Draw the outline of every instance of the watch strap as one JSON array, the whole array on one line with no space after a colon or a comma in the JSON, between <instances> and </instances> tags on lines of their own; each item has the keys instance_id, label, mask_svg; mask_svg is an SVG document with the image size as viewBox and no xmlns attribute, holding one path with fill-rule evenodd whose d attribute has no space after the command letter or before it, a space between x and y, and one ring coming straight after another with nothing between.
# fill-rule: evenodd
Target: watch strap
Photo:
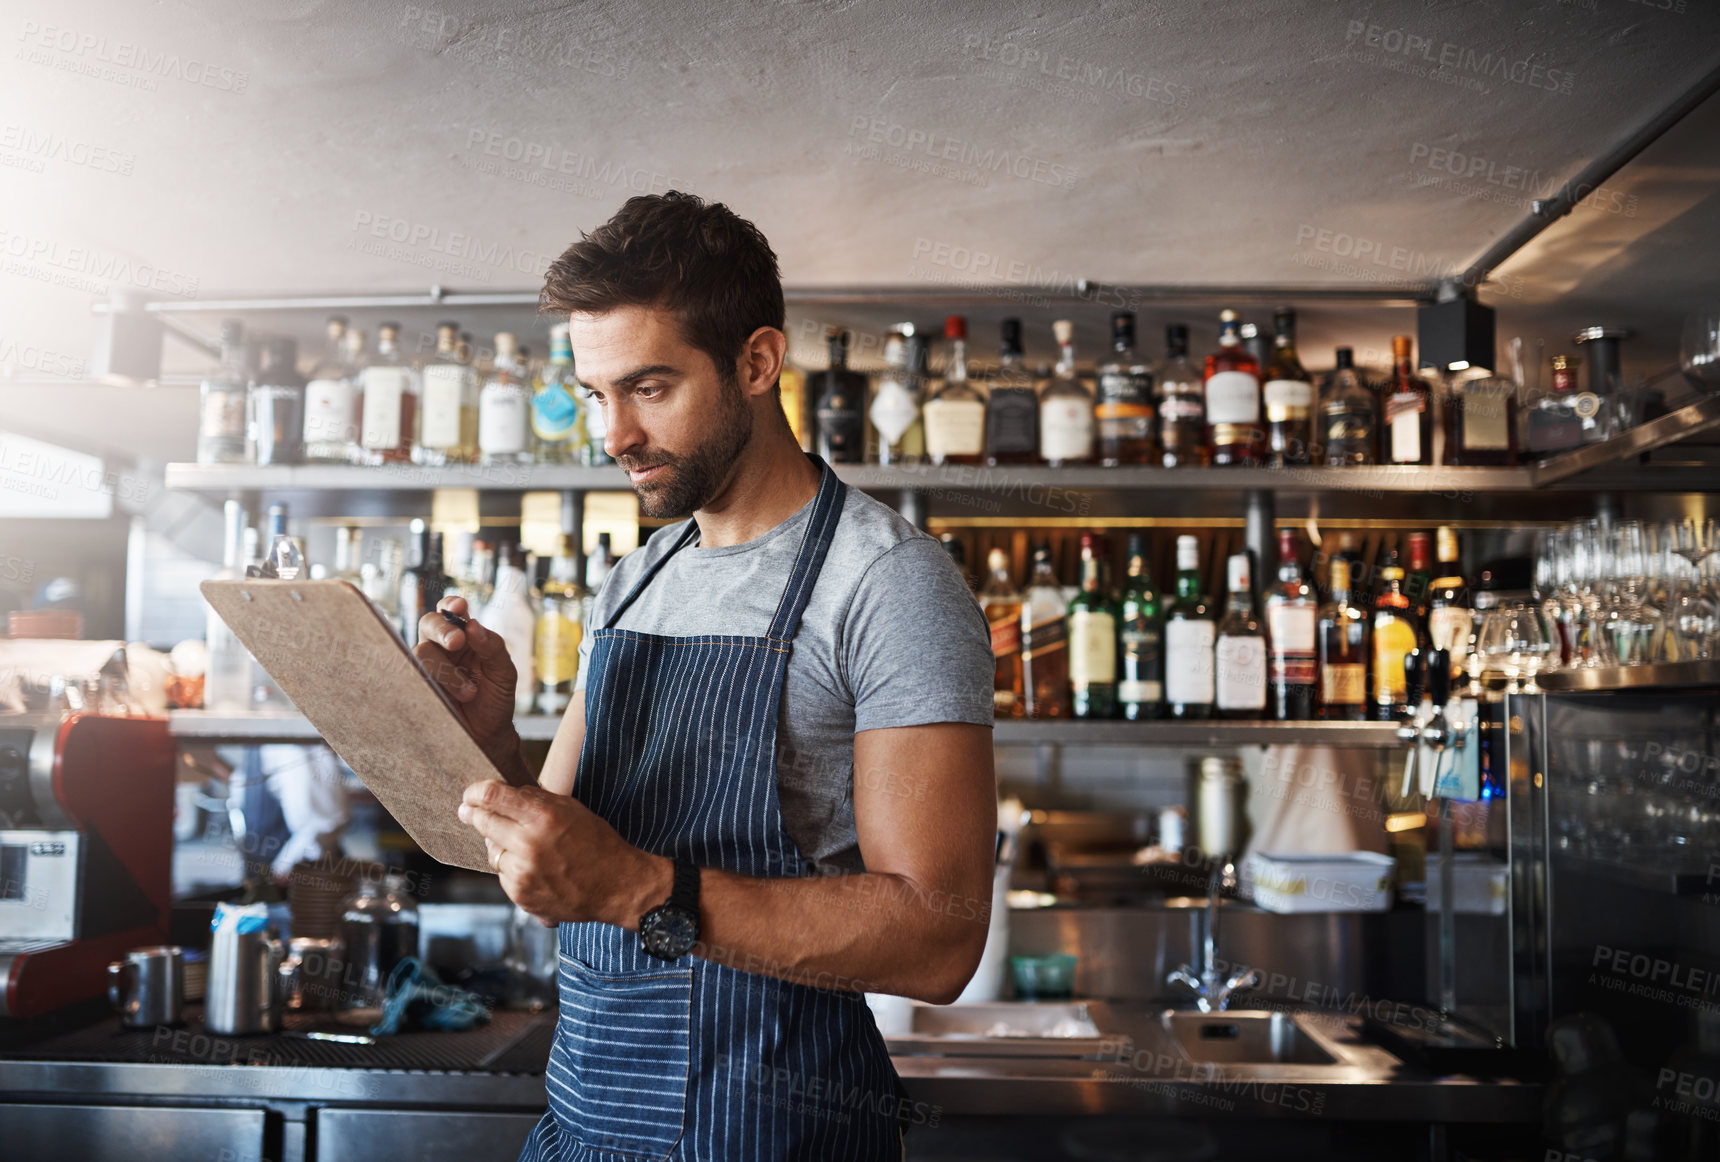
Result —
<instances>
[{"instance_id":1,"label":"watch strap","mask_svg":"<svg viewBox=\"0 0 1720 1162\"><path fill-rule=\"evenodd\" d=\"M700 879L700 870L697 865L676 856L674 860L674 869L671 893L666 903L678 909L685 910L696 918L698 914Z\"/></svg>"}]
</instances>

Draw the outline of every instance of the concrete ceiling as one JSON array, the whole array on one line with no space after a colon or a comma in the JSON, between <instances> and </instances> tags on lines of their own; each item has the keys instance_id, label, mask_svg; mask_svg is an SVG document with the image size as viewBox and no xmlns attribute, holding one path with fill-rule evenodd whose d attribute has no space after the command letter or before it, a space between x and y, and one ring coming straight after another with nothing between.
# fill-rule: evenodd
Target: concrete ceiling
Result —
<instances>
[{"instance_id":1,"label":"concrete ceiling","mask_svg":"<svg viewBox=\"0 0 1720 1162\"><path fill-rule=\"evenodd\" d=\"M1720 12L1697 0L1373 3L945 3L499 4L81 0L3 0L0 15L8 61L0 76L0 392L8 423L79 446L171 460L190 457L195 393L76 386L96 329L89 307L117 285L172 299L283 293L535 289L544 262L634 192L679 187L727 202L770 236L790 286L989 284L1007 296L1029 283L1084 278L1125 283L1254 286L1413 283L1460 270L1546 195L1720 64ZM1483 296L1501 306L1501 323L1560 335L1602 313L1645 330L1642 358L1670 359L1680 317L1712 283L1720 235L1720 106L1713 102L1506 266ZM1304 351L1321 367L1337 342L1378 350L1411 318L1399 309L1313 304L1304 310ZM795 312L796 355L816 364L819 321L864 327L943 311L820 307ZM1029 314L1034 328L1067 310L1004 300L971 311L984 350L999 314ZM470 312L473 330L542 327L520 311ZM1090 352L1109 309L1099 301L1076 314ZM258 323L312 337L320 319L278 316ZM200 357L169 341L169 369L194 370ZM1143 309L1150 350L1170 309ZM1204 303L1176 313L1202 324L1215 309ZM361 326L400 312L351 312ZM188 320L212 336L215 318Z\"/></svg>"}]
</instances>

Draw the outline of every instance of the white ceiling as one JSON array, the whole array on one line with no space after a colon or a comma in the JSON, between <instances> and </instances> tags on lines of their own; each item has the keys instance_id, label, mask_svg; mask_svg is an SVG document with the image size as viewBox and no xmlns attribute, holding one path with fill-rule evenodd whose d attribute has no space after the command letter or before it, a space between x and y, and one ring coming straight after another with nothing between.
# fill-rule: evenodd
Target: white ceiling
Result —
<instances>
[{"instance_id":1,"label":"white ceiling","mask_svg":"<svg viewBox=\"0 0 1720 1162\"><path fill-rule=\"evenodd\" d=\"M1388 3L936 3L469 4L198 0L0 0L0 395L9 424L81 446L187 459L194 423L192 391L26 386L44 359L61 369L89 357L102 285L137 278L174 297L449 288L535 290L544 261L638 190L677 186L726 202L766 231L791 286L1025 282L1076 277L1136 284L1302 285L1407 280L1460 270L1545 195L1720 64L1720 12L1694 0L1681 13L1621 0ZM1502 270L1501 323L1560 335L1603 314L1644 329L1643 357L1670 359L1680 314L1713 284L1720 239L1720 106L1713 102ZM1325 366L1333 342L1382 351L1392 330L1414 330L1407 312L1312 303L1304 312L1307 361ZM934 318L943 311L819 307L795 314L804 336L825 320L872 328L897 317ZM1088 350L1104 331L1105 305L1078 313ZM973 311L983 350L1008 302ZM468 320L479 332L530 321L494 310ZM194 369L199 357L169 341L169 366ZM1151 352L1168 310L1144 310ZM1202 343L1213 307L1186 310ZM319 318L275 321L309 338ZM1358 239L1382 260L1345 258ZM1035 325L1067 309L1024 309Z\"/></svg>"}]
</instances>

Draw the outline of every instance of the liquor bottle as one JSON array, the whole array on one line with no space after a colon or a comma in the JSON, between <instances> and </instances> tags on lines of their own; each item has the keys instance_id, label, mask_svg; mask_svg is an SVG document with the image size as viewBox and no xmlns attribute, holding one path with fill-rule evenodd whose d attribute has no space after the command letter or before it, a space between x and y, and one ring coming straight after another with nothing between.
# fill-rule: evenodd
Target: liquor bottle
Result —
<instances>
[{"instance_id":1,"label":"liquor bottle","mask_svg":"<svg viewBox=\"0 0 1720 1162\"><path fill-rule=\"evenodd\" d=\"M1264 369L1269 361L1269 353L1264 336L1253 321L1242 321L1239 327L1240 345L1255 361L1257 366Z\"/></svg>"},{"instance_id":2,"label":"liquor bottle","mask_svg":"<svg viewBox=\"0 0 1720 1162\"><path fill-rule=\"evenodd\" d=\"M878 462L884 465L899 465L918 460L907 437L920 422L921 403L915 366L915 326L910 322L892 327L886 336L884 352L885 368L876 381L868 416L877 434Z\"/></svg>"},{"instance_id":3,"label":"liquor bottle","mask_svg":"<svg viewBox=\"0 0 1720 1162\"><path fill-rule=\"evenodd\" d=\"M1581 361L1578 357L1563 354L1552 357L1553 374L1550 389L1544 392L1530 392L1525 402L1524 427L1524 444L1530 455L1541 457L1572 450L1602 438L1601 418L1602 400L1595 391L1580 391L1578 387L1578 371Z\"/></svg>"},{"instance_id":4,"label":"liquor bottle","mask_svg":"<svg viewBox=\"0 0 1720 1162\"><path fill-rule=\"evenodd\" d=\"M1328 601L1319 608L1317 625L1319 696L1318 717L1324 720L1360 721L1367 717L1368 622L1366 613L1354 605L1351 598L1351 561L1336 554L1331 560L1328 587Z\"/></svg>"},{"instance_id":5,"label":"liquor bottle","mask_svg":"<svg viewBox=\"0 0 1720 1162\"><path fill-rule=\"evenodd\" d=\"M1021 717L1025 712L1021 650L1024 598L1011 581L1007 554L1000 548L994 548L988 553L987 564L990 576L977 597L989 624L994 665L994 716L999 717Z\"/></svg>"},{"instance_id":6,"label":"liquor bottle","mask_svg":"<svg viewBox=\"0 0 1720 1162\"><path fill-rule=\"evenodd\" d=\"M306 462L350 464L358 460L359 393L355 381L356 370L349 361L346 318L333 316L327 320L325 352L310 374L305 390L304 432Z\"/></svg>"},{"instance_id":7,"label":"liquor bottle","mask_svg":"<svg viewBox=\"0 0 1720 1162\"><path fill-rule=\"evenodd\" d=\"M250 712L254 662L248 651L222 618L210 607L206 617L206 644L208 653L203 705L209 711L228 714ZM223 516L224 539L222 568L214 575L216 580L233 580L244 577L246 563L243 557L246 529L246 514L242 503L235 498L225 501Z\"/></svg>"},{"instance_id":8,"label":"liquor bottle","mask_svg":"<svg viewBox=\"0 0 1720 1162\"><path fill-rule=\"evenodd\" d=\"M244 542L247 559L247 574L251 564L261 565L270 561L276 562L277 576L288 579L280 570L280 563L296 562L302 570L303 556L302 544L288 534L288 506L282 502L269 505L265 526L258 537L246 537ZM273 678L260 664L252 663L250 709L261 711L292 711L292 703Z\"/></svg>"},{"instance_id":9,"label":"liquor bottle","mask_svg":"<svg viewBox=\"0 0 1720 1162\"><path fill-rule=\"evenodd\" d=\"M1072 717L1101 719L1115 717L1117 706L1118 611L1105 589L1101 542L1092 533L1083 533L1081 540L1081 589L1068 606L1068 646Z\"/></svg>"},{"instance_id":10,"label":"liquor bottle","mask_svg":"<svg viewBox=\"0 0 1720 1162\"><path fill-rule=\"evenodd\" d=\"M331 579L348 581L356 586L361 586L362 576L362 530L356 526L341 526L337 528L333 569Z\"/></svg>"},{"instance_id":11,"label":"liquor bottle","mask_svg":"<svg viewBox=\"0 0 1720 1162\"><path fill-rule=\"evenodd\" d=\"M1262 397L1267 423L1267 460L1274 467L1298 466L1312 463L1311 416L1315 399L1311 378L1301 364L1295 348L1295 312L1286 306L1274 312L1275 339L1271 359L1265 370Z\"/></svg>"},{"instance_id":12,"label":"liquor bottle","mask_svg":"<svg viewBox=\"0 0 1720 1162\"><path fill-rule=\"evenodd\" d=\"M933 464L978 464L984 459L986 400L969 382L966 355L966 319L962 316L949 316L945 321L944 336L952 342L943 387L924 406L925 441L928 458Z\"/></svg>"},{"instance_id":13,"label":"liquor bottle","mask_svg":"<svg viewBox=\"0 0 1720 1162\"><path fill-rule=\"evenodd\" d=\"M1404 592L1405 573L1393 549L1380 573L1380 585L1374 598L1372 621L1371 679L1373 690L1373 719L1387 721L1394 720L1414 709L1408 705L1404 659L1417 650L1419 643L1410 597Z\"/></svg>"},{"instance_id":14,"label":"liquor bottle","mask_svg":"<svg viewBox=\"0 0 1720 1162\"><path fill-rule=\"evenodd\" d=\"M798 445L805 451L810 450L808 446L808 405L806 389L806 376L797 368L785 360L779 372L778 385L778 397L785 416Z\"/></svg>"},{"instance_id":15,"label":"liquor bottle","mask_svg":"<svg viewBox=\"0 0 1720 1162\"><path fill-rule=\"evenodd\" d=\"M1410 532L1408 539L1408 564L1404 584L1404 592L1409 597L1418 627L1425 627L1433 579L1430 569L1432 543L1428 532Z\"/></svg>"},{"instance_id":16,"label":"liquor bottle","mask_svg":"<svg viewBox=\"0 0 1720 1162\"><path fill-rule=\"evenodd\" d=\"M1005 318L1001 324L1000 364L991 376L986 407L986 458L989 465L1037 463L1039 456L1039 400L1023 363L1021 321L1015 318Z\"/></svg>"},{"instance_id":17,"label":"liquor bottle","mask_svg":"<svg viewBox=\"0 0 1720 1162\"><path fill-rule=\"evenodd\" d=\"M1270 649L1271 716L1278 720L1307 720L1315 717L1317 698L1316 649L1318 602L1300 566L1295 530L1286 528L1279 530L1279 564L1277 580L1266 598L1265 617Z\"/></svg>"},{"instance_id":18,"label":"liquor bottle","mask_svg":"<svg viewBox=\"0 0 1720 1162\"><path fill-rule=\"evenodd\" d=\"M1221 311L1220 347L1206 358L1203 380L1211 463L1216 466L1254 466L1262 462L1265 436L1260 424L1259 363L1241 346L1238 318L1234 310Z\"/></svg>"},{"instance_id":19,"label":"liquor bottle","mask_svg":"<svg viewBox=\"0 0 1720 1162\"><path fill-rule=\"evenodd\" d=\"M403 571L401 542L394 538L385 538L378 544L375 561L365 561L360 564L361 587L365 595L400 635L404 637L399 604L401 575Z\"/></svg>"},{"instance_id":20,"label":"liquor bottle","mask_svg":"<svg viewBox=\"0 0 1720 1162\"><path fill-rule=\"evenodd\" d=\"M243 324L236 320L224 320L220 328L220 366L202 381L200 388L197 460L199 464L246 463L251 461L247 430L249 374L246 363Z\"/></svg>"},{"instance_id":21,"label":"liquor bottle","mask_svg":"<svg viewBox=\"0 0 1720 1162\"><path fill-rule=\"evenodd\" d=\"M1412 359L1413 337L1399 334L1392 339L1394 368L1391 379L1384 388L1381 411L1379 461L1385 464L1431 465L1433 414L1431 394L1427 383L1417 373Z\"/></svg>"},{"instance_id":22,"label":"liquor bottle","mask_svg":"<svg viewBox=\"0 0 1720 1162\"><path fill-rule=\"evenodd\" d=\"M416 436L419 387L416 375L401 357L399 346L399 324L386 321L379 326L377 354L361 373L363 388L360 442L363 462L374 465L410 462Z\"/></svg>"},{"instance_id":23,"label":"liquor bottle","mask_svg":"<svg viewBox=\"0 0 1720 1162\"><path fill-rule=\"evenodd\" d=\"M979 587L978 579L967 567L965 547L961 539L954 534L946 532L939 536L940 544L962 577L969 590L977 595Z\"/></svg>"},{"instance_id":24,"label":"liquor bottle","mask_svg":"<svg viewBox=\"0 0 1720 1162\"><path fill-rule=\"evenodd\" d=\"M259 465L286 465L302 463L304 452L303 422L306 380L296 369L297 341L284 337L268 339L262 348L260 368L250 387L248 402L249 425L254 462Z\"/></svg>"},{"instance_id":25,"label":"liquor bottle","mask_svg":"<svg viewBox=\"0 0 1720 1162\"><path fill-rule=\"evenodd\" d=\"M358 464L363 463L363 449L360 441L362 429L363 383L362 370L369 361L368 342L368 333L362 329L349 326L346 330L343 340L344 349L343 358L348 369L353 415L351 431L352 436L351 463Z\"/></svg>"},{"instance_id":26,"label":"liquor bottle","mask_svg":"<svg viewBox=\"0 0 1720 1162\"><path fill-rule=\"evenodd\" d=\"M615 559L612 547L611 533L599 533L595 549L587 558L585 580L585 587L594 598L599 593L614 564Z\"/></svg>"},{"instance_id":27,"label":"liquor bottle","mask_svg":"<svg viewBox=\"0 0 1720 1162\"><path fill-rule=\"evenodd\" d=\"M412 457L415 463L429 465L470 464L477 460L478 381L476 371L460 357L457 323L443 322L437 325L436 350L421 368L421 392L420 421Z\"/></svg>"},{"instance_id":28,"label":"liquor bottle","mask_svg":"<svg viewBox=\"0 0 1720 1162\"><path fill-rule=\"evenodd\" d=\"M847 368L849 333L839 328L831 328L827 331L828 369L815 376L816 422L815 450L829 463L859 463L864 461L866 437L866 377Z\"/></svg>"},{"instance_id":29,"label":"liquor bottle","mask_svg":"<svg viewBox=\"0 0 1720 1162\"><path fill-rule=\"evenodd\" d=\"M1465 673L1473 628L1473 617L1467 583L1461 571L1456 530L1449 526L1440 526L1436 535L1439 576L1432 581L1427 620L1427 634L1431 649L1448 651L1453 678Z\"/></svg>"},{"instance_id":30,"label":"liquor bottle","mask_svg":"<svg viewBox=\"0 0 1720 1162\"><path fill-rule=\"evenodd\" d=\"M531 460L530 434L531 386L525 375L515 335L502 331L495 336L496 349L494 363L479 392L478 425L479 459L486 465L525 464Z\"/></svg>"},{"instance_id":31,"label":"liquor bottle","mask_svg":"<svg viewBox=\"0 0 1720 1162\"><path fill-rule=\"evenodd\" d=\"M575 393L577 386L572 360L568 324L558 323L550 328L549 358L536 379L531 405L531 426L534 439L533 458L536 463L570 465L579 461L580 408Z\"/></svg>"},{"instance_id":32,"label":"liquor bottle","mask_svg":"<svg viewBox=\"0 0 1720 1162\"><path fill-rule=\"evenodd\" d=\"M537 613L522 551L519 546L502 545L498 554L495 588L480 617L483 625L501 636L516 671L515 714L529 714L535 701L535 654ZM498 335L498 363L502 357L502 344ZM513 358L511 346L507 357Z\"/></svg>"},{"instance_id":33,"label":"liquor bottle","mask_svg":"<svg viewBox=\"0 0 1720 1162\"><path fill-rule=\"evenodd\" d=\"M1200 586L1198 539L1192 536L1178 536L1176 549L1177 569L1174 600L1168 605L1164 627L1164 690L1166 714L1172 719L1202 719L1212 717L1215 695L1215 649L1217 622Z\"/></svg>"},{"instance_id":34,"label":"liquor bottle","mask_svg":"<svg viewBox=\"0 0 1720 1162\"><path fill-rule=\"evenodd\" d=\"M1069 712L1069 667L1066 604L1052 564L1050 546L1043 543L1034 550L1034 566L1022 609L1021 655L1022 659L1024 716L1031 718L1067 717Z\"/></svg>"},{"instance_id":35,"label":"liquor bottle","mask_svg":"<svg viewBox=\"0 0 1720 1162\"><path fill-rule=\"evenodd\" d=\"M1515 383L1506 377L1489 377L1458 381L1451 384L1444 406L1444 464L1457 466L1514 466L1518 460L1518 445Z\"/></svg>"},{"instance_id":36,"label":"liquor bottle","mask_svg":"<svg viewBox=\"0 0 1720 1162\"><path fill-rule=\"evenodd\" d=\"M1094 412L1098 458L1105 466L1157 464L1160 457L1155 428L1156 408L1151 370L1135 351L1135 314L1120 310L1111 315L1113 353L1111 359L1099 368Z\"/></svg>"},{"instance_id":37,"label":"liquor bottle","mask_svg":"<svg viewBox=\"0 0 1720 1162\"><path fill-rule=\"evenodd\" d=\"M551 560L549 576L544 586L536 636L536 668L541 688L538 698L538 709L544 714L559 715L570 705L584 630L584 611L587 592L578 580L575 538L571 534L563 534L558 552Z\"/></svg>"},{"instance_id":38,"label":"liquor bottle","mask_svg":"<svg viewBox=\"0 0 1720 1162\"><path fill-rule=\"evenodd\" d=\"M1040 451L1046 463L1053 465L1090 463L1093 457L1095 429L1093 397L1077 376L1072 340L1074 324L1067 319L1053 322L1054 335L1059 347L1059 357L1051 376L1044 383L1040 392Z\"/></svg>"},{"instance_id":39,"label":"liquor bottle","mask_svg":"<svg viewBox=\"0 0 1720 1162\"><path fill-rule=\"evenodd\" d=\"M1319 408L1319 438L1327 465L1370 465L1375 463L1376 400L1373 392L1354 369L1352 348L1338 347L1335 354L1336 364L1322 391Z\"/></svg>"},{"instance_id":40,"label":"liquor bottle","mask_svg":"<svg viewBox=\"0 0 1720 1162\"><path fill-rule=\"evenodd\" d=\"M1228 559L1228 596L1225 616L1218 626L1215 648L1215 705L1219 717L1257 719L1265 717L1267 704L1268 665L1266 636L1255 614L1248 553L1241 551Z\"/></svg>"},{"instance_id":41,"label":"liquor bottle","mask_svg":"<svg viewBox=\"0 0 1720 1162\"><path fill-rule=\"evenodd\" d=\"M1158 597L1151 578L1146 536L1137 533L1130 535L1127 545L1127 572L1119 599L1119 665L1118 698L1120 716L1135 721L1159 718L1163 711L1163 630Z\"/></svg>"},{"instance_id":42,"label":"liquor bottle","mask_svg":"<svg viewBox=\"0 0 1720 1162\"><path fill-rule=\"evenodd\" d=\"M1207 444L1205 398L1202 374L1188 358L1189 334L1187 325L1173 324L1167 327L1167 355L1157 372L1158 414L1163 467L1202 467L1210 463L1210 450Z\"/></svg>"},{"instance_id":43,"label":"liquor bottle","mask_svg":"<svg viewBox=\"0 0 1720 1162\"><path fill-rule=\"evenodd\" d=\"M574 437L579 443L580 462L586 466L605 466L614 464L613 458L606 449L607 417L602 404L587 398L580 398L580 433Z\"/></svg>"},{"instance_id":44,"label":"liquor bottle","mask_svg":"<svg viewBox=\"0 0 1720 1162\"><path fill-rule=\"evenodd\" d=\"M412 553L408 566L401 573L399 606L404 640L409 648L417 643L419 621L425 613L435 609L437 604L454 582L444 574L442 535L431 531L427 521L416 517L409 524Z\"/></svg>"}]
</instances>

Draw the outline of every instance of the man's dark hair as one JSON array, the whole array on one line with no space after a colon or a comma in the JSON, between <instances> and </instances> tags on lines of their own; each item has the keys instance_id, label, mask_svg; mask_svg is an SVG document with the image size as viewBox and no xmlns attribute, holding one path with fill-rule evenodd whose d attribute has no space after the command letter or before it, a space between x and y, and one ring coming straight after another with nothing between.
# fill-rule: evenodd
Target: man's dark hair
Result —
<instances>
[{"instance_id":1,"label":"man's dark hair","mask_svg":"<svg viewBox=\"0 0 1720 1162\"><path fill-rule=\"evenodd\" d=\"M690 193L673 191L629 198L611 219L584 235L549 266L540 296L540 313L600 312L624 306L665 308L677 318L685 342L710 356L724 385L736 385L735 364L745 340L760 327L785 328L785 308L776 256L759 229L720 203L707 203Z\"/></svg>"}]
</instances>

